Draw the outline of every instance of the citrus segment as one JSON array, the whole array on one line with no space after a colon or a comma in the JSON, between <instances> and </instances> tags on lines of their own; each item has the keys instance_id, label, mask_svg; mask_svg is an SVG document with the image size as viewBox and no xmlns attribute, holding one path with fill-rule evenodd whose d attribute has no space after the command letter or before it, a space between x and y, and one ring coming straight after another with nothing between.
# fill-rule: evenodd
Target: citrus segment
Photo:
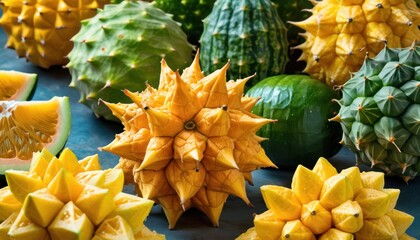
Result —
<instances>
[{"instance_id":1,"label":"citrus segment","mask_svg":"<svg viewBox=\"0 0 420 240\"><path fill-rule=\"evenodd\" d=\"M19 202L23 203L28 193L36 191L46 186L45 185L40 177L35 174L32 174L26 171L16 170L7 170L5 173L6 180L11 191L14 196Z\"/></svg>"},{"instance_id":2,"label":"citrus segment","mask_svg":"<svg viewBox=\"0 0 420 240\"><path fill-rule=\"evenodd\" d=\"M312 171L316 173L320 177L322 181L326 181L329 178L337 174L338 173L336 169L326 158L320 157L313 168Z\"/></svg>"},{"instance_id":3,"label":"citrus segment","mask_svg":"<svg viewBox=\"0 0 420 240\"><path fill-rule=\"evenodd\" d=\"M360 240L386 239L390 239L394 240L398 239L396 230L389 216L383 215L382 217L373 219L365 219L362 227L359 231L354 234L355 235L355 239Z\"/></svg>"},{"instance_id":4,"label":"citrus segment","mask_svg":"<svg viewBox=\"0 0 420 240\"><path fill-rule=\"evenodd\" d=\"M372 188L374 189L381 190L383 189L385 184L384 173L382 172L369 171L367 172L363 172L361 173L362 183L364 188Z\"/></svg>"},{"instance_id":5,"label":"citrus segment","mask_svg":"<svg viewBox=\"0 0 420 240\"><path fill-rule=\"evenodd\" d=\"M291 221L288 221L284 226L282 231L281 240L314 240L316 239L314 234L312 233L310 229L305 226L300 220L295 220Z\"/></svg>"},{"instance_id":6,"label":"citrus segment","mask_svg":"<svg viewBox=\"0 0 420 240\"><path fill-rule=\"evenodd\" d=\"M64 205L64 203L62 202L53 195L49 193L46 188L44 188L28 194L23 204L22 210L27 218L36 224L40 226L45 227L49 225L54 218Z\"/></svg>"},{"instance_id":7,"label":"citrus segment","mask_svg":"<svg viewBox=\"0 0 420 240\"><path fill-rule=\"evenodd\" d=\"M352 233L359 231L363 224L363 213L362 209L359 204L355 201L349 200L335 208L331 212L333 221L335 228L336 228L345 232Z\"/></svg>"},{"instance_id":8,"label":"citrus segment","mask_svg":"<svg viewBox=\"0 0 420 240\"><path fill-rule=\"evenodd\" d=\"M301 212L301 204L295 193L291 190L287 188L281 186L271 185L265 185L260 188L264 200L268 208L273 211L278 218L282 220L288 220L299 219Z\"/></svg>"},{"instance_id":9,"label":"citrus segment","mask_svg":"<svg viewBox=\"0 0 420 240\"><path fill-rule=\"evenodd\" d=\"M20 211L12 225L11 225L9 230L8 233L10 239L19 240L49 240L50 238L48 233L46 229L39 226L34 223L27 218L25 216L23 212L24 211Z\"/></svg>"},{"instance_id":10,"label":"citrus segment","mask_svg":"<svg viewBox=\"0 0 420 240\"><path fill-rule=\"evenodd\" d=\"M339 173L342 175L346 176L349 180L350 181L353 188L353 193L356 194L357 194L358 191L363 188L363 184L362 182L361 175L360 171L358 167L351 167L344 169Z\"/></svg>"},{"instance_id":11,"label":"citrus segment","mask_svg":"<svg viewBox=\"0 0 420 240\"><path fill-rule=\"evenodd\" d=\"M2 129L0 136L0 170L1 173L8 169L18 169L25 170L29 169L30 163L34 152L40 151L46 147L51 153L56 154L62 149L69 135L71 124L71 116L69 97L54 97L46 101L0 101L0 129Z\"/></svg>"},{"instance_id":12,"label":"citrus segment","mask_svg":"<svg viewBox=\"0 0 420 240\"><path fill-rule=\"evenodd\" d=\"M91 240L113 240L118 239L131 240L135 240L134 235L129 225L126 220L120 216L114 216L116 217L109 218L104 220L101 224L96 231L94 236Z\"/></svg>"},{"instance_id":13,"label":"citrus segment","mask_svg":"<svg viewBox=\"0 0 420 240\"><path fill-rule=\"evenodd\" d=\"M378 218L385 214L388 210L389 202L390 202L390 198L389 194L379 190L373 189L365 188L360 190L358 194L354 200L358 202L363 211L363 216L365 219Z\"/></svg>"},{"instance_id":14,"label":"citrus segment","mask_svg":"<svg viewBox=\"0 0 420 240\"><path fill-rule=\"evenodd\" d=\"M5 70L0 70L0 101L11 100L19 100L21 101L29 99L33 91L37 81L37 74L20 72L19 71Z\"/></svg>"},{"instance_id":15,"label":"citrus segment","mask_svg":"<svg viewBox=\"0 0 420 240\"><path fill-rule=\"evenodd\" d=\"M351 183L347 177L343 175L337 174L327 179L324 183L320 196L320 201L322 205L326 208L330 210L349 200L353 199L354 194L353 193L353 188L351 185Z\"/></svg>"},{"instance_id":16,"label":"citrus segment","mask_svg":"<svg viewBox=\"0 0 420 240\"><path fill-rule=\"evenodd\" d=\"M353 234L342 231L335 228L331 228L326 232L319 236L318 240L353 240L354 238Z\"/></svg>"},{"instance_id":17,"label":"citrus segment","mask_svg":"<svg viewBox=\"0 0 420 240\"><path fill-rule=\"evenodd\" d=\"M272 240L276 240L280 238L282 230L286 222L282 220L277 217L276 216L271 210L268 210L264 212L255 216L253 221L257 234L261 239Z\"/></svg>"},{"instance_id":18,"label":"citrus segment","mask_svg":"<svg viewBox=\"0 0 420 240\"><path fill-rule=\"evenodd\" d=\"M67 202L61 210L57 215L52 222L48 227L48 231L50 234L52 239L71 239L86 240L90 240L92 236L94 231L94 227L87 216L72 202Z\"/></svg>"},{"instance_id":19,"label":"citrus segment","mask_svg":"<svg viewBox=\"0 0 420 240\"><path fill-rule=\"evenodd\" d=\"M68 172L64 169L61 169L48 185L48 191L52 194L56 196L59 200L63 202L76 201L83 189L83 185L78 182L77 181L72 174Z\"/></svg>"},{"instance_id":20,"label":"citrus segment","mask_svg":"<svg viewBox=\"0 0 420 240\"><path fill-rule=\"evenodd\" d=\"M308 203L319 198L320 193L323 185L323 182L319 176L315 173L302 165L298 165L298 166L293 176L292 180L291 189L296 195L299 199L301 203Z\"/></svg>"},{"instance_id":21,"label":"citrus segment","mask_svg":"<svg viewBox=\"0 0 420 240\"><path fill-rule=\"evenodd\" d=\"M143 224L143 226L140 231L136 234L135 235L135 239L138 240L164 240L166 239L165 235L157 233L157 232L151 230L145 226Z\"/></svg>"},{"instance_id":22,"label":"citrus segment","mask_svg":"<svg viewBox=\"0 0 420 240\"><path fill-rule=\"evenodd\" d=\"M386 214L391 220L396 230L397 234L397 236L399 236L403 235L413 222L414 221L414 217L411 215L401 211L394 209L393 210L389 212Z\"/></svg>"},{"instance_id":23,"label":"citrus segment","mask_svg":"<svg viewBox=\"0 0 420 240\"><path fill-rule=\"evenodd\" d=\"M330 211L329 211L322 206L318 200L314 200L302 206L301 218L300 218L303 224L311 230L313 234L320 234L326 231L332 227L332 219Z\"/></svg>"},{"instance_id":24,"label":"citrus segment","mask_svg":"<svg viewBox=\"0 0 420 240\"><path fill-rule=\"evenodd\" d=\"M19 211L22 205L14 196L11 192L9 187L7 186L0 189L0 222L5 220L7 218L14 212Z\"/></svg>"}]
</instances>

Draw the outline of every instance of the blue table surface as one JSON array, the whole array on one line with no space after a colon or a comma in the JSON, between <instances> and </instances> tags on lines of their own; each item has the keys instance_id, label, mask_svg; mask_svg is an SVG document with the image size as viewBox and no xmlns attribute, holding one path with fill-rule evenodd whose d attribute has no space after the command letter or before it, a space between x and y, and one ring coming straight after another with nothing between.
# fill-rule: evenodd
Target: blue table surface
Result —
<instances>
[{"instance_id":1,"label":"blue table surface","mask_svg":"<svg viewBox=\"0 0 420 240\"><path fill-rule=\"evenodd\" d=\"M68 87L71 78L67 69L60 67L54 67L47 70L37 67L23 59L17 57L14 50L0 48L0 70L14 70L38 74L38 80L37 87L34 93L33 100L48 100L54 96L69 96L71 104L72 123L70 136L65 146L71 149L80 159L93 154L98 154L103 168L112 168L118 161L118 156L105 152L100 152L98 148L106 145L114 139L115 134L122 132L123 128L120 123L110 122L96 118L89 108L79 103L79 93L76 89ZM254 186L247 185L247 194L254 207L249 207L239 198L232 196L228 198L220 218L220 227L213 227L207 217L197 210L191 209L185 212L178 221L174 230L169 230L166 218L160 206L154 206L145 224L151 229L166 235L168 239L234 239L253 225L253 214L265 212L266 207L259 190L260 186L270 184L281 185L289 188L294 170L285 170L261 169L253 173ZM398 178L386 177L386 188L399 188L401 192L396 208L409 213L415 217L414 222L407 232L413 237L420 238L420 178L416 178L407 184ZM355 165L354 155L344 147L337 155L329 159L338 170ZM4 32L0 29L0 46L5 46L6 38ZM126 187L124 191L133 193L132 187Z\"/></svg>"}]
</instances>

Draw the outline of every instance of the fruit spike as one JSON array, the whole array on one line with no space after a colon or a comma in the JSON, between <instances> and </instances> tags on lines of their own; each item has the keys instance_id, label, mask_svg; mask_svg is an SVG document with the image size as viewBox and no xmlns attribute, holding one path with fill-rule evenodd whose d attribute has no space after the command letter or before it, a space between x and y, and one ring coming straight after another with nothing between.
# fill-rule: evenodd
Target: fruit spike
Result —
<instances>
[{"instance_id":1,"label":"fruit spike","mask_svg":"<svg viewBox=\"0 0 420 240\"><path fill-rule=\"evenodd\" d=\"M123 157L118 166L127 174L131 172L140 196L152 199L161 204L169 223L169 228L174 228L177 221L184 211L191 207L195 207L206 213L216 227L227 195L232 194L242 199L247 205L251 205L246 193L245 182L252 182L251 172L262 167L276 167L265 154L259 143L265 139L258 137L255 133L264 125L275 121L252 114L249 109L242 108L242 98L245 84L252 76L234 81L225 82L229 63L209 75L204 76L199 65L199 52L190 67L186 68L182 74L169 68L165 60L161 60L161 73L159 87L156 89L149 85L143 92L124 91L134 103L126 104L105 103L121 121L124 126L124 132L116 135L116 139L102 149ZM256 101L251 100L250 106Z\"/></svg>"}]
</instances>

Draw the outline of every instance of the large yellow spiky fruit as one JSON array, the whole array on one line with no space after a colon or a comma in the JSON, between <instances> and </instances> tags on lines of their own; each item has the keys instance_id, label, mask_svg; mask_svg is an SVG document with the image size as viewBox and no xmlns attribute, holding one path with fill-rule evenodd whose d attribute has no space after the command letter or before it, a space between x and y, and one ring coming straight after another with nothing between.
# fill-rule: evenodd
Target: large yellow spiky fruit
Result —
<instances>
[{"instance_id":1,"label":"large yellow spiky fruit","mask_svg":"<svg viewBox=\"0 0 420 240\"><path fill-rule=\"evenodd\" d=\"M226 82L226 74L229 64L205 77L199 67L198 52L191 66L183 71L182 75L170 69L162 59L160 83L158 89L148 86L142 93L124 92L135 102L130 104L105 103L121 121L125 131L117 135L114 141L102 148L121 157L119 165L126 173L126 179L136 184L139 195L155 201L161 205L169 222L169 228L173 228L184 211L192 207L199 209L207 215L214 226L218 226L219 219L224 203L230 194L235 195L250 204L245 188L246 181L252 182L251 172L262 167L275 167L259 144L264 139L256 135L256 131L264 125L274 121L251 114L250 110L258 99L243 97L245 82L252 77Z\"/></svg>"},{"instance_id":2,"label":"large yellow spiky fruit","mask_svg":"<svg viewBox=\"0 0 420 240\"><path fill-rule=\"evenodd\" d=\"M315 3L312 14L308 19L298 22L289 22L307 31L301 35L306 39L304 43L295 48L303 50L299 60L307 61L305 71L313 77L324 81L331 86L341 85L351 78L351 72L356 72L362 65L367 54L371 58L375 56L386 46L390 48L399 48L411 46L415 41L420 39L420 11L414 0L323 0Z\"/></svg>"},{"instance_id":3,"label":"large yellow spiky fruit","mask_svg":"<svg viewBox=\"0 0 420 240\"><path fill-rule=\"evenodd\" d=\"M79 31L81 25L80 21L94 16L97 12L97 8L101 8L106 4L117 0L82 0L78 1L70 0L43 1L39 0L34 0L30 1L24 0L0 0L0 7L2 8L3 14L0 20L0 25L9 37L5 47L15 49L19 57L24 57L29 61L41 67L46 68L55 65L63 65L68 62L67 55L73 47L73 43L69 40Z\"/></svg>"}]
</instances>

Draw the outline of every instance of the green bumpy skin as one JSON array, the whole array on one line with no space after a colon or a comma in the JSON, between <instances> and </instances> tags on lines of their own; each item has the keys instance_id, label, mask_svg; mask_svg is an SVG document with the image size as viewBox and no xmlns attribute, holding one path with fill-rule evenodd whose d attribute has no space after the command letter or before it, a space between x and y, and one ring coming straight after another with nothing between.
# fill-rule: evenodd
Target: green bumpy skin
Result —
<instances>
[{"instance_id":1,"label":"green bumpy skin","mask_svg":"<svg viewBox=\"0 0 420 240\"><path fill-rule=\"evenodd\" d=\"M418 175L420 171L420 68L420 46L414 46L407 48L385 48L374 58L367 58L362 67L342 88L342 98L339 102L341 106L339 113L331 120L340 122L343 130L343 138L340 142L355 153L357 162L382 171L390 175L396 175L407 181Z\"/></svg>"},{"instance_id":2,"label":"green bumpy skin","mask_svg":"<svg viewBox=\"0 0 420 240\"><path fill-rule=\"evenodd\" d=\"M230 66L227 75L227 79L237 79L247 77L256 73L256 76L246 83L248 87L269 76L276 75L283 72L288 58L288 45L286 29L271 1L267 0L217 0L214 5L212 12L204 20L204 29L200 41L201 45L200 54L200 59L203 71L208 74L220 68L230 59Z\"/></svg>"},{"instance_id":3,"label":"green bumpy skin","mask_svg":"<svg viewBox=\"0 0 420 240\"><path fill-rule=\"evenodd\" d=\"M215 0L156 0L152 3L157 7L168 13L173 15L173 19L178 22L182 24L181 27L188 37L189 42L193 44L198 46L200 37L203 31L203 24L202 20L211 12Z\"/></svg>"},{"instance_id":4,"label":"green bumpy skin","mask_svg":"<svg viewBox=\"0 0 420 240\"><path fill-rule=\"evenodd\" d=\"M146 2L138 1L124 1L119 4L109 4L93 18L83 21L81 29L72 39L75 48L68 54L69 61L68 65L72 78L70 86L77 88L81 95L80 102L90 107L95 114L108 120L118 121L104 104L98 103L99 99L113 103L126 103L131 101L121 90L127 89L133 91L141 91L146 88L146 83L154 87L158 86L161 66L160 62L164 58L168 64L177 69L185 69L192 61L193 46L188 43L186 34L182 30L177 22L161 10Z\"/></svg>"}]
</instances>

